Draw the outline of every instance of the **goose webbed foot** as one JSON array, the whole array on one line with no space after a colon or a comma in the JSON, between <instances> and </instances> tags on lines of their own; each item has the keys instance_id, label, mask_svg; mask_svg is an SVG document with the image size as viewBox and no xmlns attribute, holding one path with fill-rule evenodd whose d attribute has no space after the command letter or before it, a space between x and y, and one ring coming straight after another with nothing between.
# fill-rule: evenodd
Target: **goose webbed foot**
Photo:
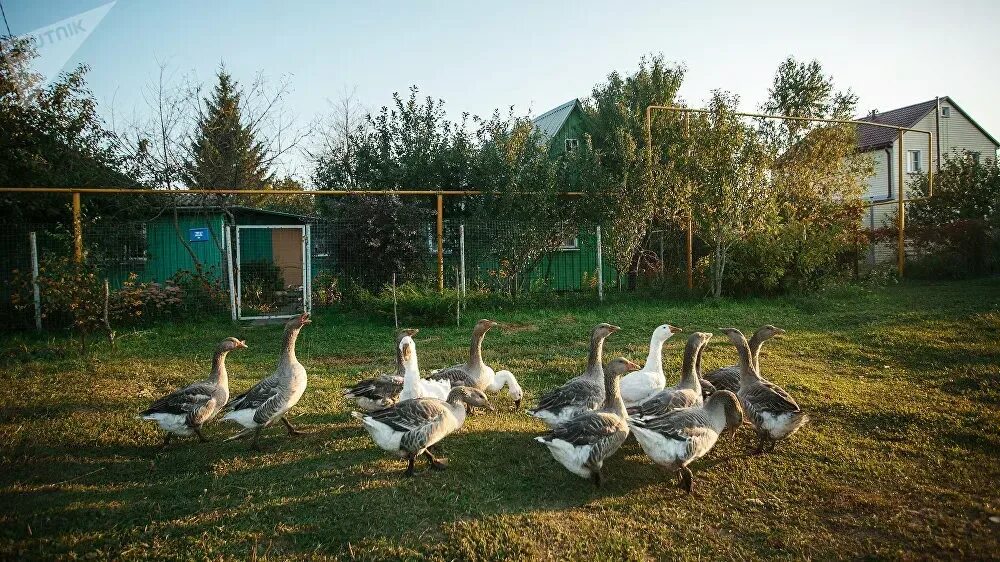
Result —
<instances>
[{"instance_id":1,"label":"goose webbed foot","mask_svg":"<svg viewBox=\"0 0 1000 562\"><path fill-rule=\"evenodd\" d=\"M195 433L198 437L201 443L206 443L210 441L204 436L199 427L194 427L193 429Z\"/></svg>"},{"instance_id":2,"label":"goose webbed foot","mask_svg":"<svg viewBox=\"0 0 1000 562\"><path fill-rule=\"evenodd\" d=\"M691 471L688 467L682 467L679 472L681 481L681 487L688 495L692 494L693 490L693 475Z\"/></svg>"},{"instance_id":3,"label":"goose webbed foot","mask_svg":"<svg viewBox=\"0 0 1000 562\"><path fill-rule=\"evenodd\" d=\"M758 437L758 444L757 448L753 450L752 455L761 455L765 453L765 449L767 442L763 437Z\"/></svg>"},{"instance_id":4,"label":"goose webbed foot","mask_svg":"<svg viewBox=\"0 0 1000 562\"><path fill-rule=\"evenodd\" d=\"M304 432L298 430L292 426L288 420L284 417L282 417L281 420L288 432L288 435L292 435L295 436L304 434Z\"/></svg>"},{"instance_id":5,"label":"goose webbed foot","mask_svg":"<svg viewBox=\"0 0 1000 562\"><path fill-rule=\"evenodd\" d=\"M425 450L423 454L427 459L430 467L435 470L442 471L446 469L448 465L447 461L440 459L435 458L428 450Z\"/></svg>"},{"instance_id":6,"label":"goose webbed foot","mask_svg":"<svg viewBox=\"0 0 1000 562\"><path fill-rule=\"evenodd\" d=\"M414 472L415 456L411 454L408 458L408 466L404 474L405 477L410 477L414 476Z\"/></svg>"}]
</instances>

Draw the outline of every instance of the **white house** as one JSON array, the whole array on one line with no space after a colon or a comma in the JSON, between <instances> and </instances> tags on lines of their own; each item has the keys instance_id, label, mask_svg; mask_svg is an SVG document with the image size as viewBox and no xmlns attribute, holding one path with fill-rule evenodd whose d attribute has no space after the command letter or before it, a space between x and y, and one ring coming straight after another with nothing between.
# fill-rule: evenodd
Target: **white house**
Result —
<instances>
[{"instance_id":1,"label":"white house","mask_svg":"<svg viewBox=\"0 0 1000 562\"><path fill-rule=\"evenodd\" d=\"M950 98L946 96L908 106L859 118L864 121L905 127L930 132L930 144L926 134L906 131L903 138L904 160L904 176L911 174L926 174L929 166L939 171L942 163L937 154L942 154L946 158L968 153L973 158L996 159L1000 143ZM859 152L872 154L876 173L869 179L866 198L872 201L895 201L899 192L897 130L860 124L858 128ZM867 226L881 227L883 218L895 208L892 204L875 207L866 219ZM910 180L904 177L904 183Z\"/></svg>"}]
</instances>

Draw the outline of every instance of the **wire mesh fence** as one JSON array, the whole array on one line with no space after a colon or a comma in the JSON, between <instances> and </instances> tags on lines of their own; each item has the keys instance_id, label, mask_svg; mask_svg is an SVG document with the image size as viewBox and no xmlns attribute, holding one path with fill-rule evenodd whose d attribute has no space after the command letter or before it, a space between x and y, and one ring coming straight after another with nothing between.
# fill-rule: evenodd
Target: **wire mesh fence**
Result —
<instances>
[{"instance_id":1,"label":"wire mesh fence","mask_svg":"<svg viewBox=\"0 0 1000 562\"><path fill-rule=\"evenodd\" d=\"M597 268L601 258L596 225L554 225L548 228L496 220L444 219L439 257L436 217L429 214L387 225L374 223L368 216L328 219L258 209L235 213L163 213L141 220L92 222L82 226L83 260L76 263L72 226L60 224L10 225L0 230L0 306L7 329L28 329L40 322L45 329L65 328L88 321L94 330L109 322L120 326L207 315L245 320L286 316L314 308L349 307L368 300L388 298L394 289L428 295L443 290L505 298L525 294L575 292L597 300L598 279L616 279L610 260L604 260L602 276ZM33 274L33 250L38 273Z\"/></svg>"}]
</instances>

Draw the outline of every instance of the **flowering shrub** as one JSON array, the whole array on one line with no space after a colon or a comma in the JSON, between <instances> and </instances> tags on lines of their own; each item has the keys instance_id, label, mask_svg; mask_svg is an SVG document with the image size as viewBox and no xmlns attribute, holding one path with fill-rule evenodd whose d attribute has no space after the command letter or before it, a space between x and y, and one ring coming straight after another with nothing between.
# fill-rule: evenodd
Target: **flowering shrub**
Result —
<instances>
[{"instance_id":1,"label":"flowering shrub","mask_svg":"<svg viewBox=\"0 0 1000 562\"><path fill-rule=\"evenodd\" d=\"M164 284L153 282L139 283L137 273L130 273L128 278L119 290L112 292L110 300L110 313L113 318L125 321L133 321L158 317L176 312L184 302L182 289L175 283L169 280Z\"/></svg>"}]
</instances>

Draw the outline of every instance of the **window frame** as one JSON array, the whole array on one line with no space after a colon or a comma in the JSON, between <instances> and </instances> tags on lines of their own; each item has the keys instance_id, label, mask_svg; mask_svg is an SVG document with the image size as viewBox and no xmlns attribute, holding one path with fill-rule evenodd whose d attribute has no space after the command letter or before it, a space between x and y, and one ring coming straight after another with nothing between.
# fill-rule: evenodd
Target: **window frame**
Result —
<instances>
[{"instance_id":1,"label":"window frame","mask_svg":"<svg viewBox=\"0 0 1000 562\"><path fill-rule=\"evenodd\" d=\"M570 236L562 242L561 241L558 251L580 251L579 238L580 237L576 235L571 237L572 242L569 244L565 243L570 240Z\"/></svg>"},{"instance_id":2,"label":"window frame","mask_svg":"<svg viewBox=\"0 0 1000 562\"><path fill-rule=\"evenodd\" d=\"M950 118L951 110L952 109L948 106L942 106L941 109L941 117L944 118Z\"/></svg>"},{"instance_id":3,"label":"window frame","mask_svg":"<svg viewBox=\"0 0 1000 562\"><path fill-rule=\"evenodd\" d=\"M575 152L579 150L579 139L574 137L564 139L564 149L566 153L570 153ZM572 148L571 145L571 140L572 142Z\"/></svg>"},{"instance_id":4,"label":"window frame","mask_svg":"<svg viewBox=\"0 0 1000 562\"><path fill-rule=\"evenodd\" d=\"M907 149L907 162L906 160L907 173L923 173L923 167L922 150L918 149ZM914 162L913 155L916 155L916 166L914 166Z\"/></svg>"}]
</instances>

